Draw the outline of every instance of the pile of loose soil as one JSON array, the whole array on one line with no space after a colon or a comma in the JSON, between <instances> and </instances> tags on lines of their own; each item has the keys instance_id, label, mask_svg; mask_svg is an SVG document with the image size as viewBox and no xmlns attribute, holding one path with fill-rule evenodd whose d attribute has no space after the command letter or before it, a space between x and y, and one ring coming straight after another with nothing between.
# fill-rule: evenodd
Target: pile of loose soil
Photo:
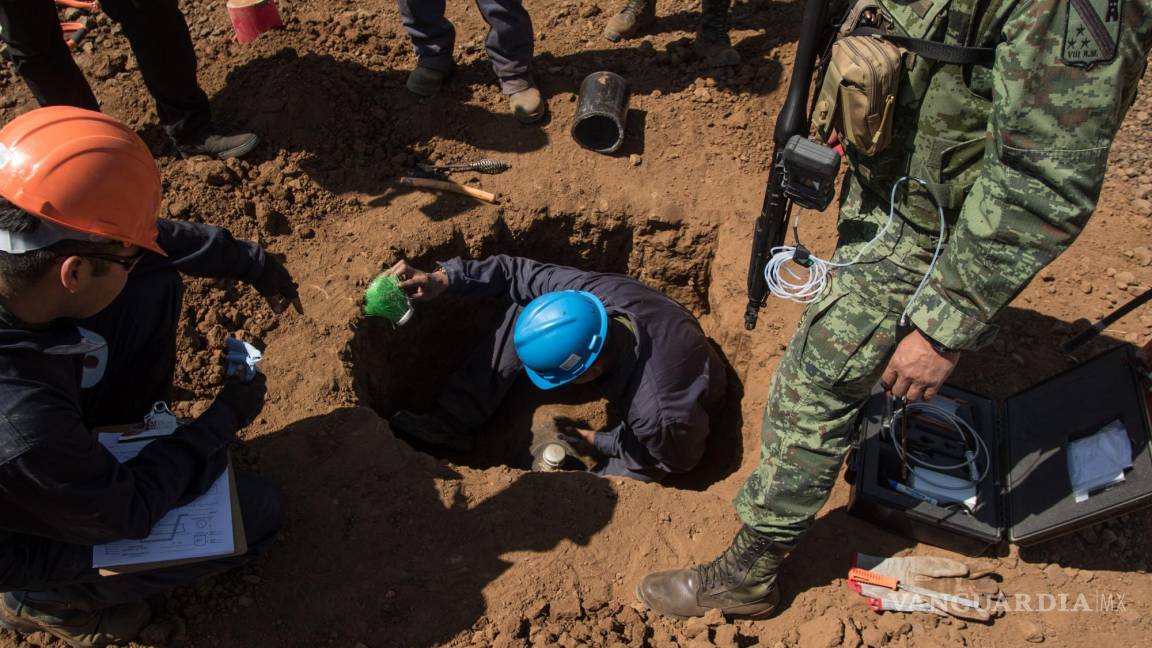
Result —
<instances>
[{"instance_id":1,"label":"pile of loose soil","mask_svg":"<svg viewBox=\"0 0 1152 648\"><path fill-rule=\"evenodd\" d=\"M383 0L280 0L286 28L245 46L234 44L222 2L189 0L183 3L200 57L200 76L222 125L256 130L264 142L244 161L180 160L168 147L125 40L105 18L76 55L106 110L136 128L160 157L167 217L222 225L283 255L301 285L305 314L273 315L248 286L189 279L177 380L184 414L202 411L220 386L217 361L223 338L233 334L265 347L270 402L235 450L237 462L277 480L284 490L289 522L276 548L251 566L162 597L143 646L581 646L785 647L1082 645L1086 636L1106 645L1134 645L1149 633L1152 515L1137 512L1027 551L1013 549L998 562L1007 592L1086 594L1094 603L1094 613L1016 612L986 627L923 615L875 614L843 582L852 551L940 553L846 516L847 486L841 483L782 575L785 610L769 621L668 620L645 611L632 597L635 584L647 571L710 559L723 549L739 524L728 502L759 458L758 433L768 382L799 316L799 306L773 301L753 333L742 330L748 243L763 191L771 129L793 55L799 4L756 0L734 6L733 39L746 64L725 70L708 69L686 47L697 21L697 3L661 0L658 22L640 39L611 45L599 33L613 7L588 1L527 0L537 31L538 78L551 111L542 126L522 127L509 116L483 52L484 27L472 3L450 3L449 15L458 27L457 73L439 97L419 100L402 87L413 59L394 4ZM666 488L574 474L536 475L523 471L525 430L534 417L564 415L598 425L608 421L603 403L517 386L472 456L431 457L393 439L384 419L398 408L427 406L437 383L466 357L499 305L443 302L420 307L412 324L400 330L358 316L358 299L370 278L402 257L426 268L445 258L506 253L636 276L677 298L696 314L731 364L735 396L699 474ZM1000 339L990 350L965 356L955 378L961 387L1002 398L1119 342L1143 342L1152 332L1152 310L1131 315L1073 358L1057 351L1069 333L1152 284L1152 154L1141 143L1152 124L1152 84L1147 82L1118 139L1099 212L1074 246L1024 291L1003 316ZM613 157L581 150L567 135L580 79L601 68L626 76L633 93L625 146ZM463 174L459 180L502 195L499 207L398 187L394 177L419 161L465 162L482 156L509 161L513 170L498 176ZM0 120L34 107L9 66L1 66ZM834 214L804 214L805 241L824 254L834 246ZM56 646L48 636L0 633L0 646Z\"/></svg>"}]
</instances>

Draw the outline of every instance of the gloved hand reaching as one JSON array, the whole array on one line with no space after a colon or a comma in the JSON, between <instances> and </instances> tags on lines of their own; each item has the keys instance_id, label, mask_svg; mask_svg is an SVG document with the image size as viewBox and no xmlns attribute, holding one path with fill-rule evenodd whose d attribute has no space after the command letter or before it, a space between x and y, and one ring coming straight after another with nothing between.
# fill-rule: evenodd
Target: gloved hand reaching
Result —
<instances>
[{"instance_id":1,"label":"gloved hand reaching","mask_svg":"<svg viewBox=\"0 0 1152 648\"><path fill-rule=\"evenodd\" d=\"M246 383L235 377L227 377L224 384L215 401L224 405L233 411L240 423L240 427L245 427L253 422L263 409L267 391L265 374L257 372L251 382Z\"/></svg>"},{"instance_id":2,"label":"gloved hand reaching","mask_svg":"<svg viewBox=\"0 0 1152 648\"><path fill-rule=\"evenodd\" d=\"M874 610L921 611L978 621L988 621L993 615L993 606L1000 591L998 582L992 578L993 568L987 565L971 566L959 561L940 557L880 557L857 553L855 566L897 583L896 589L858 581L850 576L849 585L869 599L869 604Z\"/></svg>"},{"instance_id":3,"label":"gloved hand reaching","mask_svg":"<svg viewBox=\"0 0 1152 648\"><path fill-rule=\"evenodd\" d=\"M290 304L297 312L302 314L303 310L299 298L298 285L279 257L270 253L265 253L265 266L259 277L253 282L253 286L267 301L271 309L278 314L284 312Z\"/></svg>"}]
</instances>

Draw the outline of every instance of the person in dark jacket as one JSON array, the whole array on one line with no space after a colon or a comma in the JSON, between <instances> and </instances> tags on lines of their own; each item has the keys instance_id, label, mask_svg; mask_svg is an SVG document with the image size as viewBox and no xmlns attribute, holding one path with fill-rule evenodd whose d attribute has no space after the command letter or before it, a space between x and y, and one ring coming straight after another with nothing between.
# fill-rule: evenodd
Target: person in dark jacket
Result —
<instances>
[{"instance_id":1,"label":"person in dark jacket","mask_svg":"<svg viewBox=\"0 0 1152 648\"><path fill-rule=\"evenodd\" d=\"M645 481L659 481L668 474L692 470L702 457L710 423L709 410L719 405L726 387L726 368L691 312L661 293L625 275L590 272L502 255L478 261L452 259L430 274L401 261L390 270L416 301L431 300L443 294L461 298L502 297L512 302L500 327L493 335L491 346L480 350L461 371L452 376L437 397L436 408L422 415L402 410L390 419L394 431L402 437L464 450L473 446L476 429L494 413L522 368L537 387L549 389L568 383L594 383L621 421L615 428L600 431L572 430L602 458L593 471L604 476L622 476Z\"/></svg>"},{"instance_id":2,"label":"person in dark jacket","mask_svg":"<svg viewBox=\"0 0 1152 648\"><path fill-rule=\"evenodd\" d=\"M120 26L133 51L146 87L155 100L160 123L182 156L207 155L221 159L243 156L255 148L260 139L253 133L226 133L213 123L208 98L197 81L197 61L188 26L176 0L100 0L99 9ZM99 111L97 99L66 44L54 0L0 0L0 36L7 46L8 56L40 106L66 105Z\"/></svg>"},{"instance_id":3,"label":"person in dark jacket","mask_svg":"<svg viewBox=\"0 0 1152 648\"><path fill-rule=\"evenodd\" d=\"M160 204L160 178L147 146L129 129L102 113L58 106L25 113L0 130L0 511L0 626L26 633L44 630L73 646L95 646L130 641L150 618L147 596L238 565L267 548L283 519L275 486L255 475L237 474L236 486L249 552L244 555L125 575L103 576L93 566L93 544L146 537L166 512L203 494L226 469L229 442L262 411L266 388L261 374L248 384L231 377L203 414L148 444L137 457L121 465L96 439L95 426L139 422L155 402L168 399L176 360L176 332L182 308L182 275L240 280L256 287L278 311L298 294L284 266L255 243L236 240L222 228L156 219Z\"/></svg>"}]
</instances>

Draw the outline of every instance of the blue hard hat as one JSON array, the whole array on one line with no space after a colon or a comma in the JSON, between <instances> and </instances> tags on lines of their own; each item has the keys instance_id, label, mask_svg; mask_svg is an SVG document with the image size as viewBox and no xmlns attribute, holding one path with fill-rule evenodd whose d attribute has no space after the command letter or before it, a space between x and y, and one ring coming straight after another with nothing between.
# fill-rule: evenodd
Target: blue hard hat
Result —
<instances>
[{"instance_id":1,"label":"blue hard hat","mask_svg":"<svg viewBox=\"0 0 1152 648\"><path fill-rule=\"evenodd\" d=\"M513 339L517 353L533 383L541 389L551 389L572 381L592 366L602 350L608 327L608 314L602 302L594 294L584 291L566 290L547 293L531 301L520 314L515 325Z\"/></svg>"}]
</instances>

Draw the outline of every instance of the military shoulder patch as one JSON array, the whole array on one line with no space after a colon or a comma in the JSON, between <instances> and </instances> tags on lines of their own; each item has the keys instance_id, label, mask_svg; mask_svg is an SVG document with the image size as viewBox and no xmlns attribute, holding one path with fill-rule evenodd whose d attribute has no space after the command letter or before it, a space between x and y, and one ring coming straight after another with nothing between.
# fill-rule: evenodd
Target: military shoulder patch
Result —
<instances>
[{"instance_id":1,"label":"military shoulder patch","mask_svg":"<svg viewBox=\"0 0 1152 648\"><path fill-rule=\"evenodd\" d=\"M1095 64L1113 60L1117 54L1121 24L1122 0L1068 0L1066 27L1061 60L1067 65L1081 67L1090 67Z\"/></svg>"}]
</instances>

